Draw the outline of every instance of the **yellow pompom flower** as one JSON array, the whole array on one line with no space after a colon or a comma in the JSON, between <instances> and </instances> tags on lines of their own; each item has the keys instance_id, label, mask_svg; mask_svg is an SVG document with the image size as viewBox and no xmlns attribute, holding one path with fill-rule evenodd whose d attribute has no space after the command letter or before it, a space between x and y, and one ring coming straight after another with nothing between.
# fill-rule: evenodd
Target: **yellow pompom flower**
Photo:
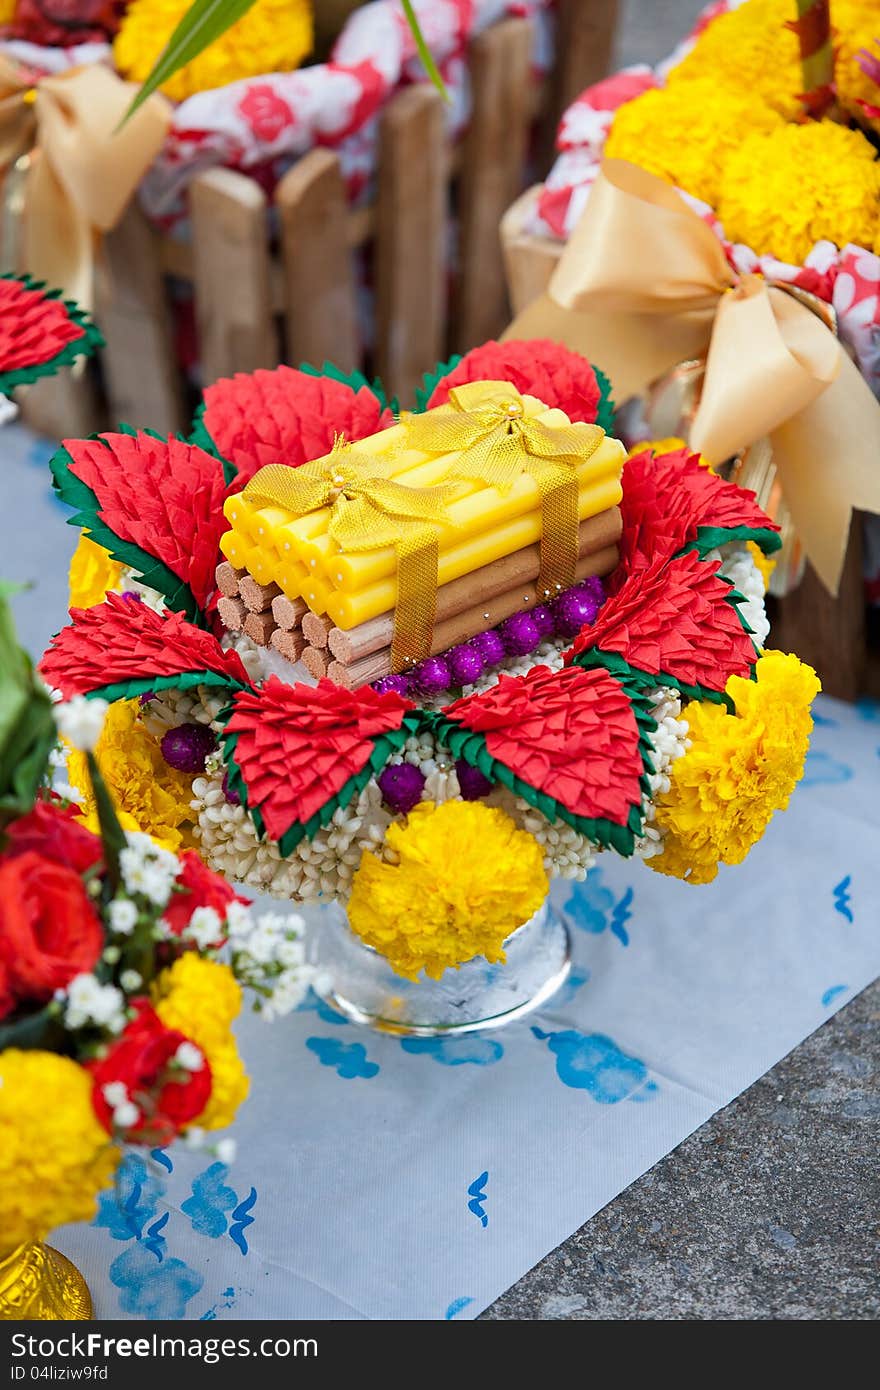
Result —
<instances>
[{"instance_id":1,"label":"yellow pompom flower","mask_svg":"<svg viewBox=\"0 0 880 1390\"><path fill-rule=\"evenodd\" d=\"M51 1053L11 1048L0 1052L0 1256L23 1243L44 1238L56 1225L93 1219L97 1193L111 1182L120 1155L96 1117L92 1104L92 1078L74 1060Z\"/></svg>"},{"instance_id":2,"label":"yellow pompom flower","mask_svg":"<svg viewBox=\"0 0 880 1390\"><path fill-rule=\"evenodd\" d=\"M123 567L111 558L108 552L89 537L88 533L83 531L71 561L69 571L69 608L88 608L103 602L108 591L117 589L121 579Z\"/></svg>"},{"instance_id":3,"label":"yellow pompom flower","mask_svg":"<svg viewBox=\"0 0 880 1390\"><path fill-rule=\"evenodd\" d=\"M202 1050L211 1068L212 1090L207 1106L195 1121L198 1126L208 1130L225 1127L232 1123L239 1107L249 1093L249 1080L238 1052L231 1025L241 1009L241 990L228 965L202 958L194 952L186 952L156 978L152 990L154 1006L165 1026L181 1031Z\"/></svg>"},{"instance_id":4,"label":"yellow pompom flower","mask_svg":"<svg viewBox=\"0 0 880 1390\"><path fill-rule=\"evenodd\" d=\"M0 0L0 24L4 25L11 22L14 15L16 0Z\"/></svg>"},{"instance_id":5,"label":"yellow pompom flower","mask_svg":"<svg viewBox=\"0 0 880 1390\"><path fill-rule=\"evenodd\" d=\"M148 732L138 716L138 700L122 700L111 704L95 751L97 760L124 829L142 831L152 836L162 847L175 851L190 844L190 836L184 829L191 819L192 777L171 768L164 760L158 743ZM87 828L99 833L99 825L85 754L71 749L68 759L68 778L81 795L82 817Z\"/></svg>"},{"instance_id":6,"label":"yellow pompom flower","mask_svg":"<svg viewBox=\"0 0 880 1390\"><path fill-rule=\"evenodd\" d=\"M747 88L739 89L720 84L716 79L709 77L647 91L618 109L605 146L605 156L629 160L714 206L717 202L726 158L739 146L744 130L769 131L783 124L781 117L767 106L761 104Z\"/></svg>"},{"instance_id":7,"label":"yellow pompom flower","mask_svg":"<svg viewBox=\"0 0 880 1390\"><path fill-rule=\"evenodd\" d=\"M422 968L435 980L445 971L479 955L494 963L505 960L503 942L516 928L530 919L546 899L548 881L539 844L504 812L481 803L452 800L437 806L427 801L416 806L404 823L393 823L386 833L386 844L398 861L390 864L365 851L355 875L347 913L353 931L388 959L396 973L414 980Z\"/></svg>"},{"instance_id":8,"label":"yellow pompom flower","mask_svg":"<svg viewBox=\"0 0 880 1390\"><path fill-rule=\"evenodd\" d=\"M828 239L840 248L851 241L868 249L880 244L880 164L870 143L862 133L828 120L782 126L771 133L749 133L727 159L717 209L729 240L744 242L759 254L769 253L790 264L801 264L819 239Z\"/></svg>"},{"instance_id":9,"label":"yellow pompom flower","mask_svg":"<svg viewBox=\"0 0 880 1390\"><path fill-rule=\"evenodd\" d=\"M171 99L179 102L196 93L223 86L236 80L295 69L311 51L313 40L312 8L308 0L257 0L242 18L163 84L162 91ZM114 62L122 75L136 82L144 81L189 6L189 0L134 0L128 6L113 45Z\"/></svg>"},{"instance_id":10,"label":"yellow pompom flower","mask_svg":"<svg viewBox=\"0 0 880 1390\"><path fill-rule=\"evenodd\" d=\"M698 38L692 50L668 75L670 85L706 78L744 93L753 103L766 105L787 119L796 119L803 110L797 96L803 89L797 36L783 25L798 16L794 0L748 0L748 2L712 21ZM838 0L834 0L833 17L836 24Z\"/></svg>"},{"instance_id":11,"label":"yellow pompom flower","mask_svg":"<svg viewBox=\"0 0 880 1390\"><path fill-rule=\"evenodd\" d=\"M863 101L880 108L880 86L864 71L856 60L856 56L863 48L876 57L880 55L874 41L880 39L880 16L876 0L832 0L832 22L834 27L835 63L835 84L840 104L860 123L880 132L880 119L870 119L859 102Z\"/></svg>"},{"instance_id":12,"label":"yellow pompom flower","mask_svg":"<svg viewBox=\"0 0 880 1390\"><path fill-rule=\"evenodd\" d=\"M735 715L719 704L695 701L687 705L682 716L688 725L691 748L670 767L670 790L656 800L656 825L665 833L663 853L647 861L652 869L696 883L708 883L716 877L719 862L738 865L763 834L774 812L785 808L801 775L813 724L809 708L821 685L813 669L793 656L770 650L757 660L755 681L733 676L727 683L726 692L734 703Z\"/></svg>"}]
</instances>

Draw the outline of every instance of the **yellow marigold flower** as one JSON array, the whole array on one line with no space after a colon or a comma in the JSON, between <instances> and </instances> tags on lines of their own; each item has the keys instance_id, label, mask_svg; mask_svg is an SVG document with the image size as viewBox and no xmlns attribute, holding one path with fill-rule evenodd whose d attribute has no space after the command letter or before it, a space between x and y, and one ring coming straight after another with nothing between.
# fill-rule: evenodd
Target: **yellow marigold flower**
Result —
<instances>
[{"instance_id":1,"label":"yellow marigold flower","mask_svg":"<svg viewBox=\"0 0 880 1390\"><path fill-rule=\"evenodd\" d=\"M0 24L7 24L11 22L14 15L16 0L0 0Z\"/></svg>"},{"instance_id":2,"label":"yellow marigold flower","mask_svg":"<svg viewBox=\"0 0 880 1390\"><path fill-rule=\"evenodd\" d=\"M656 823L665 833L663 853L647 861L654 870L702 884L715 879L719 862L739 864L763 834L775 810L785 809L802 771L813 723L809 708L821 685L813 669L793 656L770 650L757 660L755 681L733 676L725 686L737 713L731 714L720 704L694 701L686 706L683 716L688 725L691 748L670 767L670 790L657 799Z\"/></svg>"},{"instance_id":3,"label":"yellow marigold flower","mask_svg":"<svg viewBox=\"0 0 880 1390\"><path fill-rule=\"evenodd\" d=\"M102 603L108 591L117 589L121 579L123 567L112 559L105 549L90 539L88 533L83 531L71 561L69 571L69 608L87 608Z\"/></svg>"},{"instance_id":4,"label":"yellow marigold flower","mask_svg":"<svg viewBox=\"0 0 880 1390\"><path fill-rule=\"evenodd\" d=\"M542 852L534 838L518 828L505 812L482 803L451 800L436 807L430 802L421 802L404 822L390 825L385 842L398 861L390 865L366 851L354 876L347 916L354 931L389 960L396 973L414 980L422 968L435 980L447 969L481 955L491 962L504 961L503 942L517 927L530 919L542 904L549 888Z\"/></svg>"},{"instance_id":5,"label":"yellow marigold flower","mask_svg":"<svg viewBox=\"0 0 880 1390\"><path fill-rule=\"evenodd\" d=\"M770 579L776 565L776 560L771 556L767 556L755 542L749 541L745 545L763 579L766 592L769 585Z\"/></svg>"},{"instance_id":6,"label":"yellow marigold flower","mask_svg":"<svg viewBox=\"0 0 880 1390\"><path fill-rule=\"evenodd\" d=\"M876 0L833 0L832 17L836 55L835 64L835 83L840 104L859 122L880 132L880 120L869 118L858 102L863 101L880 108L880 87L857 63L856 56L862 48L877 56L874 40L880 39L880 18Z\"/></svg>"},{"instance_id":7,"label":"yellow marigold flower","mask_svg":"<svg viewBox=\"0 0 880 1390\"><path fill-rule=\"evenodd\" d=\"M211 1068L212 1090L208 1104L195 1123L206 1129L222 1128L232 1123L239 1107L249 1093L249 1080L238 1052L231 1025L241 1009L241 989L227 965L202 958L193 952L186 952L156 979L152 991L156 1012L165 1024L182 1032L202 1050Z\"/></svg>"},{"instance_id":8,"label":"yellow marigold flower","mask_svg":"<svg viewBox=\"0 0 880 1390\"><path fill-rule=\"evenodd\" d=\"M296 68L311 51L313 40L312 8L308 0L258 0L235 24L165 83L161 89L173 100L181 101L195 93L219 87L237 80ZM113 45L114 61L121 74L139 83L146 78L177 25L190 6L190 0L134 0L128 6Z\"/></svg>"},{"instance_id":9,"label":"yellow marigold flower","mask_svg":"<svg viewBox=\"0 0 880 1390\"><path fill-rule=\"evenodd\" d=\"M769 133L749 133L727 160L717 209L729 239L744 242L759 254L770 253L787 262L801 265L817 240L828 239L840 247L851 241L869 249L880 243L880 164L870 143L863 134L832 121L784 125Z\"/></svg>"},{"instance_id":10,"label":"yellow marigold flower","mask_svg":"<svg viewBox=\"0 0 880 1390\"><path fill-rule=\"evenodd\" d=\"M192 778L168 766L163 757L158 743L148 732L139 717L137 699L111 703L95 752L100 768L125 829L139 830L151 835L163 847L174 851L190 843L190 836L181 829L191 820ZM81 794L82 817L88 828L98 833L99 826L85 754L72 750L68 758L69 781Z\"/></svg>"},{"instance_id":11,"label":"yellow marigold flower","mask_svg":"<svg viewBox=\"0 0 880 1390\"><path fill-rule=\"evenodd\" d=\"M784 27L786 21L796 18L795 0L750 0L710 23L697 40L693 49L668 75L671 86L705 77L745 93L754 104L763 103L787 119L795 119L803 110L797 96L803 89L798 40L795 34ZM833 17L836 24L838 0L834 0Z\"/></svg>"},{"instance_id":12,"label":"yellow marigold flower","mask_svg":"<svg viewBox=\"0 0 880 1390\"><path fill-rule=\"evenodd\" d=\"M760 103L749 89L724 86L717 79L706 77L646 92L621 107L616 114L605 147L606 156L627 159L715 206L718 198L726 158L739 147L744 130L769 131L783 124L781 117L767 106Z\"/></svg>"},{"instance_id":13,"label":"yellow marigold flower","mask_svg":"<svg viewBox=\"0 0 880 1390\"><path fill-rule=\"evenodd\" d=\"M51 1053L10 1049L0 1052L0 1254L28 1241L42 1239L56 1226L70 1222L90 1220L96 1212L96 1194L111 1181L120 1155L96 1116L91 1102L92 1080L88 1073L71 1059Z\"/></svg>"}]
</instances>

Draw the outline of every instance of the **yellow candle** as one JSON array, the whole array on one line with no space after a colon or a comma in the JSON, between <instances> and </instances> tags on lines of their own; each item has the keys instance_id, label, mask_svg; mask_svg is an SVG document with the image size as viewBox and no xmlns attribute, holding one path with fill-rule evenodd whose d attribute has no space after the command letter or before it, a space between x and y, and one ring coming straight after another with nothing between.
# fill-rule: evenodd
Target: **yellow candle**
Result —
<instances>
[{"instance_id":1,"label":"yellow candle","mask_svg":"<svg viewBox=\"0 0 880 1390\"><path fill-rule=\"evenodd\" d=\"M235 531L230 531L223 534L219 543L219 547L224 556L237 568L250 569L249 563L252 547L244 542L240 534Z\"/></svg>"},{"instance_id":2,"label":"yellow candle","mask_svg":"<svg viewBox=\"0 0 880 1390\"><path fill-rule=\"evenodd\" d=\"M534 512L511 520L488 533L470 537L440 555L438 567L438 584L443 585L483 567L539 540L542 530L540 513ZM349 630L370 619L395 609L397 601L397 581L394 575L380 580L356 593L331 592L326 595L326 610L339 628ZM578 519L584 520L618 504L622 496L622 490L618 477L605 478L591 488L582 490L579 500ZM308 595L304 594L306 601L311 605Z\"/></svg>"},{"instance_id":3,"label":"yellow candle","mask_svg":"<svg viewBox=\"0 0 880 1390\"><path fill-rule=\"evenodd\" d=\"M286 596L292 600L302 596L303 587L309 578L309 571L297 561L282 561L277 568L276 580Z\"/></svg>"}]
</instances>

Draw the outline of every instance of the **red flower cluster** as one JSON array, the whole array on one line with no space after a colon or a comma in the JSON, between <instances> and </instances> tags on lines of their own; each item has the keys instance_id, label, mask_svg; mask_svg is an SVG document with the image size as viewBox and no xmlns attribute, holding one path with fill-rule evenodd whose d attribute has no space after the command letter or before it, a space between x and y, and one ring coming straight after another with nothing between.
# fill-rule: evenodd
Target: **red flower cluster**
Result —
<instances>
[{"instance_id":1,"label":"red flower cluster","mask_svg":"<svg viewBox=\"0 0 880 1390\"><path fill-rule=\"evenodd\" d=\"M295 822L304 823L344 787L345 783L365 767L373 750L373 739L399 729L411 703L392 691L381 695L368 686L349 692L325 678L314 688L301 684L291 686L272 676L257 693L243 692L236 697L226 732L238 735L234 756L246 782L250 809L259 809L269 836L279 840Z\"/></svg>"},{"instance_id":2,"label":"red flower cluster","mask_svg":"<svg viewBox=\"0 0 880 1390\"><path fill-rule=\"evenodd\" d=\"M592 423L596 420L601 393L594 371L587 359L550 340L536 339L522 341L488 342L466 354L454 369L437 384L428 402L429 409L447 402L450 389L468 382L484 380L510 381L521 393L534 395L549 406L563 410L572 421Z\"/></svg>"},{"instance_id":3,"label":"red flower cluster","mask_svg":"<svg viewBox=\"0 0 880 1390\"><path fill-rule=\"evenodd\" d=\"M81 875L101 861L103 853L100 839L78 821L76 808L64 805L53 795L47 799L37 801L31 810L8 825L5 830L6 842L2 855L3 859L30 851L38 853L42 858L67 867Z\"/></svg>"},{"instance_id":4,"label":"red flower cluster","mask_svg":"<svg viewBox=\"0 0 880 1390\"><path fill-rule=\"evenodd\" d=\"M233 463L238 471L234 486L239 492L261 466L275 462L296 466L328 454L338 435L355 442L393 424L393 416L366 385L357 390L331 377L317 377L282 365L274 370L261 370L220 380L205 390L202 425L223 457Z\"/></svg>"},{"instance_id":5,"label":"red flower cluster","mask_svg":"<svg viewBox=\"0 0 880 1390\"><path fill-rule=\"evenodd\" d=\"M4 30L3 37L22 40L48 48L56 47L63 48L86 43L105 43L117 33L122 8L116 0L17 0L12 21Z\"/></svg>"},{"instance_id":6,"label":"red flower cluster","mask_svg":"<svg viewBox=\"0 0 880 1390\"><path fill-rule=\"evenodd\" d=\"M18 280L0 278L0 375L51 361L71 342L83 337L85 328L71 318L62 300L46 298L43 291L27 287Z\"/></svg>"},{"instance_id":7,"label":"red flower cluster","mask_svg":"<svg viewBox=\"0 0 880 1390\"><path fill-rule=\"evenodd\" d=\"M163 1145L174 1139L182 1128L197 1118L205 1108L211 1095L212 1079L209 1063L203 1056L200 1068L191 1071L173 1062L179 1046L190 1041L183 1033L165 1026L146 999L133 1001L135 1016L101 1058L88 1065L94 1079L93 1104L99 1119L109 1131L113 1131L113 1109L105 1097L104 1087L111 1083L123 1083L130 1101L138 1108L139 1118L124 1134L128 1140Z\"/></svg>"},{"instance_id":8,"label":"red flower cluster","mask_svg":"<svg viewBox=\"0 0 880 1390\"><path fill-rule=\"evenodd\" d=\"M9 1016L21 1006L47 1003L56 990L64 988L79 973L92 971L101 954L105 937L99 916L87 895L79 872L29 849L6 856L0 862L0 1019ZM56 848L62 843L56 834Z\"/></svg>"},{"instance_id":9,"label":"red flower cluster","mask_svg":"<svg viewBox=\"0 0 880 1390\"><path fill-rule=\"evenodd\" d=\"M558 673L539 665L520 678L502 677L493 688L457 701L444 711L445 716L469 729L483 733L488 752L530 786L551 797L572 814L589 819L603 818L625 826L632 806L640 804L640 779L643 770L638 727L628 696L618 682L602 669L584 670L572 667Z\"/></svg>"}]
</instances>

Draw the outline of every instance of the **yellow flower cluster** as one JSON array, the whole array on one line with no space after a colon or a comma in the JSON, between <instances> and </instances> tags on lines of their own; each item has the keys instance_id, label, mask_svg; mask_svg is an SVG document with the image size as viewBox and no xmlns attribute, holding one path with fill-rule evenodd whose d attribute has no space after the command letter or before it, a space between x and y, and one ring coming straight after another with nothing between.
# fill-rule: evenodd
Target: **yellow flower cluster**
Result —
<instances>
[{"instance_id":1,"label":"yellow flower cluster","mask_svg":"<svg viewBox=\"0 0 880 1390\"><path fill-rule=\"evenodd\" d=\"M451 800L435 807L432 802L421 802L404 822L390 825L385 842L398 861L392 865L365 851L354 879L348 910L350 926L366 942L387 957L396 973L414 980L422 968L432 978L480 954L491 962L504 961L503 942L517 927L530 919L542 904L549 888L541 849L533 837L518 828L505 812L482 803Z\"/></svg>"},{"instance_id":2,"label":"yellow flower cluster","mask_svg":"<svg viewBox=\"0 0 880 1390\"><path fill-rule=\"evenodd\" d=\"M69 608L88 608L103 602L108 591L117 589L120 583L123 567L112 559L107 551L91 539L87 532L83 530L71 561L69 571Z\"/></svg>"},{"instance_id":3,"label":"yellow flower cluster","mask_svg":"<svg viewBox=\"0 0 880 1390\"><path fill-rule=\"evenodd\" d=\"M832 19L835 31L835 83L840 104L859 122L880 132L880 119L870 119L858 102L863 101L880 108L880 86L870 78L856 61L856 55L863 49L876 56L880 57L875 41L880 39L880 15L876 0L832 0Z\"/></svg>"},{"instance_id":4,"label":"yellow flower cluster","mask_svg":"<svg viewBox=\"0 0 880 1390\"><path fill-rule=\"evenodd\" d=\"M704 78L746 94L753 106L765 105L787 120L797 119L802 109L797 96L803 89L797 36L784 25L797 16L794 0L750 0L712 21L702 32L690 53L668 75L670 86ZM834 0L835 22L839 0Z\"/></svg>"},{"instance_id":5,"label":"yellow flower cluster","mask_svg":"<svg viewBox=\"0 0 880 1390\"><path fill-rule=\"evenodd\" d=\"M249 1081L239 1054L231 1026L241 1009L241 989L228 965L200 958L195 952L186 952L158 977L153 986L153 1001L157 1013L167 1027L180 1030L201 1049L210 1065L212 1076L212 1092L208 1104L196 1122L202 1128L211 1130L224 1127L232 1123L240 1105L248 1095Z\"/></svg>"},{"instance_id":6,"label":"yellow flower cluster","mask_svg":"<svg viewBox=\"0 0 880 1390\"><path fill-rule=\"evenodd\" d=\"M190 844L190 837L185 828L191 818L192 778L168 766L155 739L150 736L139 717L137 700L115 702L110 706L96 750L96 757L123 826L126 830L139 830L151 835L162 847L175 851ZM85 754L72 750L68 758L68 774L71 784L80 792L83 817L86 826L97 833L99 828Z\"/></svg>"},{"instance_id":7,"label":"yellow flower cluster","mask_svg":"<svg viewBox=\"0 0 880 1390\"><path fill-rule=\"evenodd\" d=\"M755 681L732 676L725 687L737 711L732 716L722 705L694 701L686 706L683 716L688 725L691 748L670 767L670 791L657 799L656 823L665 833L663 853L647 861L652 869L701 885L716 878L719 863L739 864L763 834L774 812L785 808L802 773L813 721L809 707L821 687L814 670L793 656L770 650L757 660Z\"/></svg>"},{"instance_id":8,"label":"yellow flower cluster","mask_svg":"<svg viewBox=\"0 0 880 1390\"><path fill-rule=\"evenodd\" d=\"M28 1241L43 1239L56 1225L93 1218L96 1207L96 1194L111 1181L120 1154L95 1116L92 1104L92 1079L88 1073L69 1058L41 1051L22 1051L13 1048L0 1052L0 1256Z\"/></svg>"},{"instance_id":9,"label":"yellow flower cluster","mask_svg":"<svg viewBox=\"0 0 880 1390\"><path fill-rule=\"evenodd\" d=\"M16 0L0 0L0 24L4 25L10 23L14 15Z\"/></svg>"},{"instance_id":10,"label":"yellow flower cluster","mask_svg":"<svg viewBox=\"0 0 880 1390\"><path fill-rule=\"evenodd\" d=\"M757 543L753 541L748 541L746 547L762 577L766 591L769 585L772 574L776 566L776 559L765 554Z\"/></svg>"},{"instance_id":11,"label":"yellow flower cluster","mask_svg":"<svg viewBox=\"0 0 880 1390\"><path fill-rule=\"evenodd\" d=\"M880 162L866 135L829 120L783 125L771 133L749 133L727 159L720 196L716 206L729 239L744 242L759 252L770 251L777 257L792 264L801 264L817 240L828 239L840 247L851 241L870 250L880 246Z\"/></svg>"},{"instance_id":12,"label":"yellow flower cluster","mask_svg":"<svg viewBox=\"0 0 880 1390\"><path fill-rule=\"evenodd\" d=\"M675 452L681 449L690 447L683 438L676 436L671 436L660 439L653 439L640 441L630 449L628 457L642 453L646 449L650 449L654 456L661 456L667 453ZM704 456L700 454L696 456L701 466L711 469L713 464Z\"/></svg>"},{"instance_id":13,"label":"yellow flower cluster","mask_svg":"<svg viewBox=\"0 0 880 1390\"><path fill-rule=\"evenodd\" d=\"M740 145L743 130L769 131L784 124L781 117L769 107L756 102L748 87L728 87L708 76L648 91L620 107L615 116L605 147L606 156L629 160L714 206L718 201L726 160Z\"/></svg>"},{"instance_id":14,"label":"yellow flower cluster","mask_svg":"<svg viewBox=\"0 0 880 1390\"><path fill-rule=\"evenodd\" d=\"M257 0L237 22L165 83L162 89L171 100L181 101L195 93L219 87L240 79L295 69L312 50L313 24L310 0ZM190 8L190 0L135 0L128 5L113 46L114 62L121 73L135 82L144 81L186 11Z\"/></svg>"}]
</instances>

